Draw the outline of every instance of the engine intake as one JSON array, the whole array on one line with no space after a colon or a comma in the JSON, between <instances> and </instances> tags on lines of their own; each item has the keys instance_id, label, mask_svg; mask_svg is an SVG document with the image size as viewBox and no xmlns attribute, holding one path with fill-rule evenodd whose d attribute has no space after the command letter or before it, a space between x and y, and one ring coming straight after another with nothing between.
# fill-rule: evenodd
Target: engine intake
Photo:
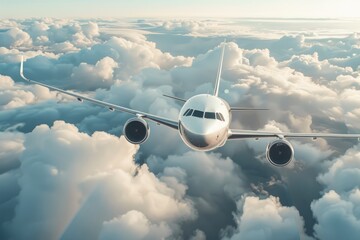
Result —
<instances>
[{"instance_id":1,"label":"engine intake","mask_svg":"<svg viewBox=\"0 0 360 240\"><path fill-rule=\"evenodd\" d=\"M266 156L270 163L276 166L282 167L285 166L290 163L293 158L294 154L294 150L292 146L288 141L280 139L269 143L266 149Z\"/></svg>"},{"instance_id":2,"label":"engine intake","mask_svg":"<svg viewBox=\"0 0 360 240\"><path fill-rule=\"evenodd\" d=\"M150 134L150 129L148 124L144 119L140 118L130 118L125 124L123 130L124 135L127 140L128 141L133 144L140 144L145 142L148 138Z\"/></svg>"}]
</instances>

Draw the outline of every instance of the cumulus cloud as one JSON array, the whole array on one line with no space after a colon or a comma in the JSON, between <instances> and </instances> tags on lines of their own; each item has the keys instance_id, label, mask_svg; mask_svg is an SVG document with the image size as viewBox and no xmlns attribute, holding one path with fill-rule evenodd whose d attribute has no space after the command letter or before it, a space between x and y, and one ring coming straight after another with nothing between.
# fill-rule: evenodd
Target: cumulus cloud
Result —
<instances>
[{"instance_id":1,"label":"cumulus cloud","mask_svg":"<svg viewBox=\"0 0 360 240\"><path fill-rule=\"evenodd\" d=\"M114 70L117 66L117 63L113 59L109 57L105 57L97 62L95 65L90 65L86 63L81 63L78 67L74 68L73 72L71 76L71 79L75 88L79 89L94 90L101 88L107 88L113 85L113 76ZM84 84L84 80L87 82Z\"/></svg>"},{"instance_id":2,"label":"cumulus cloud","mask_svg":"<svg viewBox=\"0 0 360 240\"><path fill-rule=\"evenodd\" d=\"M21 153L24 149L23 144L24 138L23 134L19 133L13 133L9 131L5 131L0 133L0 143L1 141L0 150L0 174L6 173L7 172L19 166L20 164L19 157Z\"/></svg>"},{"instance_id":3,"label":"cumulus cloud","mask_svg":"<svg viewBox=\"0 0 360 240\"><path fill-rule=\"evenodd\" d=\"M99 30L98 24L94 22L88 22L88 23L82 26L83 31L86 36L90 38L93 38L100 35Z\"/></svg>"},{"instance_id":4,"label":"cumulus cloud","mask_svg":"<svg viewBox=\"0 0 360 240\"><path fill-rule=\"evenodd\" d=\"M27 47L31 45L32 44L32 40L29 34L18 28L12 28L4 32L0 32L0 47L12 48L13 47Z\"/></svg>"},{"instance_id":5,"label":"cumulus cloud","mask_svg":"<svg viewBox=\"0 0 360 240\"><path fill-rule=\"evenodd\" d=\"M350 239L357 239L360 233L360 216L359 211L360 197L360 193L359 189L355 189L349 193L344 195L340 195L332 190L326 193L318 200L314 201L311 205L314 214L317 219L318 223L314 227L315 232L315 236L321 239L337 239L341 238Z\"/></svg>"},{"instance_id":6,"label":"cumulus cloud","mask_svg":"<svg viewBox=\"0 0 360 240\"><path fill-rule=\"evenodd\" d=\"M133 210L123 215L118 219L114 219L108 222L105 222L101 233L100 234L100 239L135 239L133 240L140 239L163 239L167 238L171 236L171 230L167 223L163 222L159 225L153 224L149 221L143 213Z\"/></svg>"},{"instance_id":7,"label":"cumulus cloud","mask_svg":"<svg viewBox=\"0 0 360 240\"><path fill-rule=\"evenodd\" d=\"M360 115L358 62L360 52L358 36L350 32L340 36L323 38L325 33L308 24L309 32L300 31L281 21L259 27L258 20L239 21L191 20L146 20L142 21L37 19L33 20L0 20L1 35L0 42L0 108L1 143L0 182L1 187L0 200L0 237L9 238L82 238L148 238L218 239L222 231L227 238L247 237L259 232L258 237L323 238L335 217L351 223L349 232L356 233L357 213L357 147L347 150L355 143L351 141L293 141L296 160L291 168L280 169L270 166L263 156L268 141L233 141L212 153L194 153L182 143L177 132L151 123L151 136L147 143L139 147L128 144L121 135L123 124L130 115L111 112L86 103L81 104L40 87L18 83L20 54L26 56L25 72L30 78L67 89L74 89L102 100L128 107L176 119L181 106L178 102L161 97L163 93L188 98L199 93L212 92L223 38L227 38L220 96L228 101L232 107L268 107L272 111L234 113L232 127L236 128L306 132L358 132ZM335 205L332 217L327 215L320 209ZM339 233L347 230L343 224L337 224ZM351 181L343 176L353 176ZM55 121L61 119L70 124ZM329 196L336 201L328 202ZM349 217L341 216L344 211ZM143 164L140 168L135 162Z\"/></svg>"},{"instance_id":8,"label":"cumulus cloud","mask_svg":"<svg viewBox=\"0 0 360 240\"><path fill-rule=\"evenodd\" d=\"M19 180L20 190L15 216L8 225L7 230L12 237L19 238L61 238L71 239L78 237L92 238L96 236L105 236L114 234L115 238L120 234L132 236L134 229L125 226L144 227L143 237L150 236L154 239L178 234L178 224L182 221L194 218L195 214L191 202L185 199L183 194L176 193L176 189L172 189L164 182L155 177L145 166L138 168L133 161L133 157L138 147L128 144L123 138L118 138L99 131L90 136L79 132L75 126L61 122L55 122L52 129L44 125L38 126L32 133L25 135L24 150L21 156L21 176ZM125 225L114 232L114 225L118 226Z\"/></svg>"},{"instance_id":9,"label":"cumulus cloud","mask_svg":"<svg viewBox=\"0 0 360 240\"><path fill-rule=\"evenodd\" d=\"M41 86L29 85L25 86L22 84L17 84L9 77L0 75L0 109L2 110L6 109L17 108L38 102L51 99L56 99L56 93L48 91L50 90Z\"/></svg>"},{"instance_id":10,"label":"cumulus cloud","mask_svg":"<svg viewBox=\"0 0 360 240\"><path fill-rule=\"evenodd\" d=\"M231 240L240 239L294 239L312 239L311 237L307 236L304 230L304 224L302 218L294 207L285 207L280 204L279 199L272 196L266 199L260 199L257 197L246 197L243 202L243 207L240 209L240 214L236 216L237 227L229 237L225 237L222 239L233 239ZM240 207L242 204L239 203Z\"/></svg>"},{"instance_id":11,"label":"cumulus cloud","mask_svg":"<svg viewBox=\"0 0 360 240\"><path fill-rule=\"evenodd\" d=\"M360 164L359 160L360 156L359 151L359 145L350 149L341 157L334 160L333 161L327 172L319 175L318 178L319 182L325 185L328 190L334 190L339 193L348 192L360 187Z\"/></svg>"},{"instance_id":12,"label":"cumulus cloud","mask_svg":"<svg viewBox=\"0 0 360 240\"><path fill-rule=\"evenodd\" d=\"M188 226L188 232L205 231L206 237L215 238L219 234L217 230L233 224L233 220L228 218L227 215L234 211L235 205L231 203L245 193L247 188L246 178L239 167L230 158L222 159L218 155L194 152L188 152L182 155L172 155L165 159L157 158L153 156L146 160L149 167L153 172L158 174L161 179L174 189L186 193L192 199L199 215L197 221ZM213 218L207 216L218 216ZM225 206L224 202L228 203ZM201 236L203 234L197 233Z\"/></svg>"},{"instance_id":13,"label":"cumulus cloud","mask_svg":"<svg viewBox=\"0 0 360 240\"><path fill-rule=\"evenodd\" d=\"M282 63L298 71L303 73L304 75L312 77L316 81L323 81L327 82L335 80L339 75L349 75L351 76L353 72L352 68L348 67L343 68L338 66L331 65L328 60L319 61L319 55L315 52L312 56L308 55L293 56L289 61Z\"/></svg>"}]
</instances>

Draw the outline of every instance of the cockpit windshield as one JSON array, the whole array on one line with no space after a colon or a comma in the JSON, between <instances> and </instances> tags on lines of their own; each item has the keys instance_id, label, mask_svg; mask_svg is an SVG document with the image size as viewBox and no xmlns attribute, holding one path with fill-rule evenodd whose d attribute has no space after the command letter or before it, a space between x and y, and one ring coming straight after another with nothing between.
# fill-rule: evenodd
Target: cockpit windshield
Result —
<instances>
[{"instance_id":1,"label":"cockpit windshield","mask_svg":"<svg viewBox=\"0 0 360 240\"><path fill-rule=\"evenodd\" d=\"M199 118L214 119L214 120L216 119L221 121L225 121L225 120L222 114L218 112L205 112L198 110L191 109L187 109L184 113L183 116L191 116Z\"/></svg>"},{"instance_id":2,"label":"cockpit windshield","mask_svg":"<svg viewBox=\"0 0 360 240\"><path fill-rule=\"evenodd\" d=\"M204 117L208 119L216 119L215 114L214 112L205 112L205 116Z\"/></svg>"},{"instance_id":3,"label":"cockpit windshield","mask_svg":"<svg viewBox=\"0 0 360 240\"><path fill-rule=\"evenodd\" d=\"M204 114L204 112L202 111L196 110L195 109L192 115L192 116L200 118L203 118Z\"/></svg>"},{"instance_id":4,"label":"cockpit windshield","mask_svg":"<svg viewBox=\"0 0 360 240\"><path fill-rule=\"evenodd\" d=\"M185 115L187 116L191 116L193 112L193 109L189 109L191 110Z\"/></svg>"}]
</instances>

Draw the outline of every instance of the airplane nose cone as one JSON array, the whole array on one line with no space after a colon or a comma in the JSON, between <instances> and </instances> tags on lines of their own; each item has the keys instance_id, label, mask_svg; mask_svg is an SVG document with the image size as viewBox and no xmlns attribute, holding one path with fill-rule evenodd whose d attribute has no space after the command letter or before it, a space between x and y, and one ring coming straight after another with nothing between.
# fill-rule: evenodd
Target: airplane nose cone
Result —
<instances>
[{"instance_id":1,"label":"airplane nose cone","mask_svg":"<svg viewBox=\"0 0 360 240\"><path fill-rule=\"evenodd\" d=\"M209 142L207 140L207 136L202 133L206 132L204 130L195 132L190 131L189 129L183 128L182 129L182 134L185 138L187 142L188 143L192 146L194 146L198 148L204 148L208 146L209 144Z\"/></svg>"},{"instance_id":2,"label":"airplane nose cone","mask_svg":"<svg viewBox=\"0 0 360 240\"><path fill-rule=\"evenodd\" d=\"M217 145L217 132L211 131L212 129L208 127L210 126L200 125L196 126L196 128L189 128L180 123L180 133L185 143L192 148L196 149L209 150L213 148Z\"/></svg>"},{"instance_id":3,"label":"airplane nose cone","mask_svg":"<svg viewBox=\"0 0 360 240\"><path fill-rule=\"evenodd\" d=\"M192 124L189 126L187 126L187 129L193 133L193 134L205 136L203 135L210 135L218 130L218 126L215 121L213 122L209 122L201 124Z\"/></svg>"}]
</instances>

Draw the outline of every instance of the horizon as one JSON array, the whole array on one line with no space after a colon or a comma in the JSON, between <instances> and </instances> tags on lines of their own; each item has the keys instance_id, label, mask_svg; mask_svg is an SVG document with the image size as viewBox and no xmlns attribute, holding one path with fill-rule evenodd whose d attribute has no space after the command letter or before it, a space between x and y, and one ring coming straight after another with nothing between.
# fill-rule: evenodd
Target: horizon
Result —
<instances>
[{"instance_id":1,"label":"horizon","mask_svg":"<svg viewBox=\"0 0 360 240\"><path fill-rule=\"evenodd\" d=\"M1 18L20 18L43 17L68 18L87 18L91 17L96 18L116 17L135 18L151 18L155 17L164 18L189 18L207 17L222 18L302 18L360 18L360 13L357 11L359 4L356 0L346 0L339 2L334 0L326 1L326 3L305 0L301 2L278 0L272 1L271 3L264 0L257 0L250 2L241 2L233 0L229 0L219 1L215 0L211 1L199 0L195 2L175 0L170 3L164 0L153 1L150 3L145 0L138 0L131 2L121 2L110 0L99 2L92 0L89 1L81 0L74 2L67 0L61 2L34 0L30 2L23 0L14 0L5 4L0 11Z\"/></svg>"},{"instance_id":2,"label":"horizon","mask_svg":"<svg viewBox=\"0 0 360 240\"><path fill-rule=\"evenodd\" d=\"M175 0L161 9L156 8L163 0L139 9L138 15L147 13L158 17L109 17L120 5L113 0L89 0L89 9L80 8L85 0L57 2L53 0L36 0L20 5L25 0L13 0L0 10L0 150L0 239L177 239L218 240L255 239L259 236L265 239L355 239L360 235L360 218L356 207L360 205L360 143L355 140L321 139L288 139L294 149L294 160L284 168L274 167L268 157L269 147L278 139L262 138L257 140L228 141L223 147L207 152L193 151L183 142L179 132L149 121L150 137L140 145L133 145L126 140L124 126L133 116L97 106L22 80L20 74L22 55L26 60L21 72L30 79L96 99L176 121L185 105L164 95L187 99L200 94L213 92L223 43L225 50L219 95L229 106L248 108L268 108L272 111L250 111L233 114L230 129L250 131L313 133L360 133L360 17L344 18L333 14L328 17L283 17L230 17L241 6L247 6L242 1L225 17L160 16L159 11L168 14L165 7L178 6L181 15L184 8L206 6L209 11L221 2L201 0L195 3L185 0L183 7ZM249 5L269 8L268 15L293 9L297 3L288 3L280 9L274 8L285 0L277 0L275 5L256 0ZM106 16L101 18L104 2L117 6ZM322 5L304 0L302 9ZM135 0L122 6L140 6L145 0ZM100 14L92 14L97 5ZM343 5L348 7L350 1L343 1ZM63 17L67 14L81 17ZM236 0L223 0L227 4Z\"/></svg>"}]
</instances>

